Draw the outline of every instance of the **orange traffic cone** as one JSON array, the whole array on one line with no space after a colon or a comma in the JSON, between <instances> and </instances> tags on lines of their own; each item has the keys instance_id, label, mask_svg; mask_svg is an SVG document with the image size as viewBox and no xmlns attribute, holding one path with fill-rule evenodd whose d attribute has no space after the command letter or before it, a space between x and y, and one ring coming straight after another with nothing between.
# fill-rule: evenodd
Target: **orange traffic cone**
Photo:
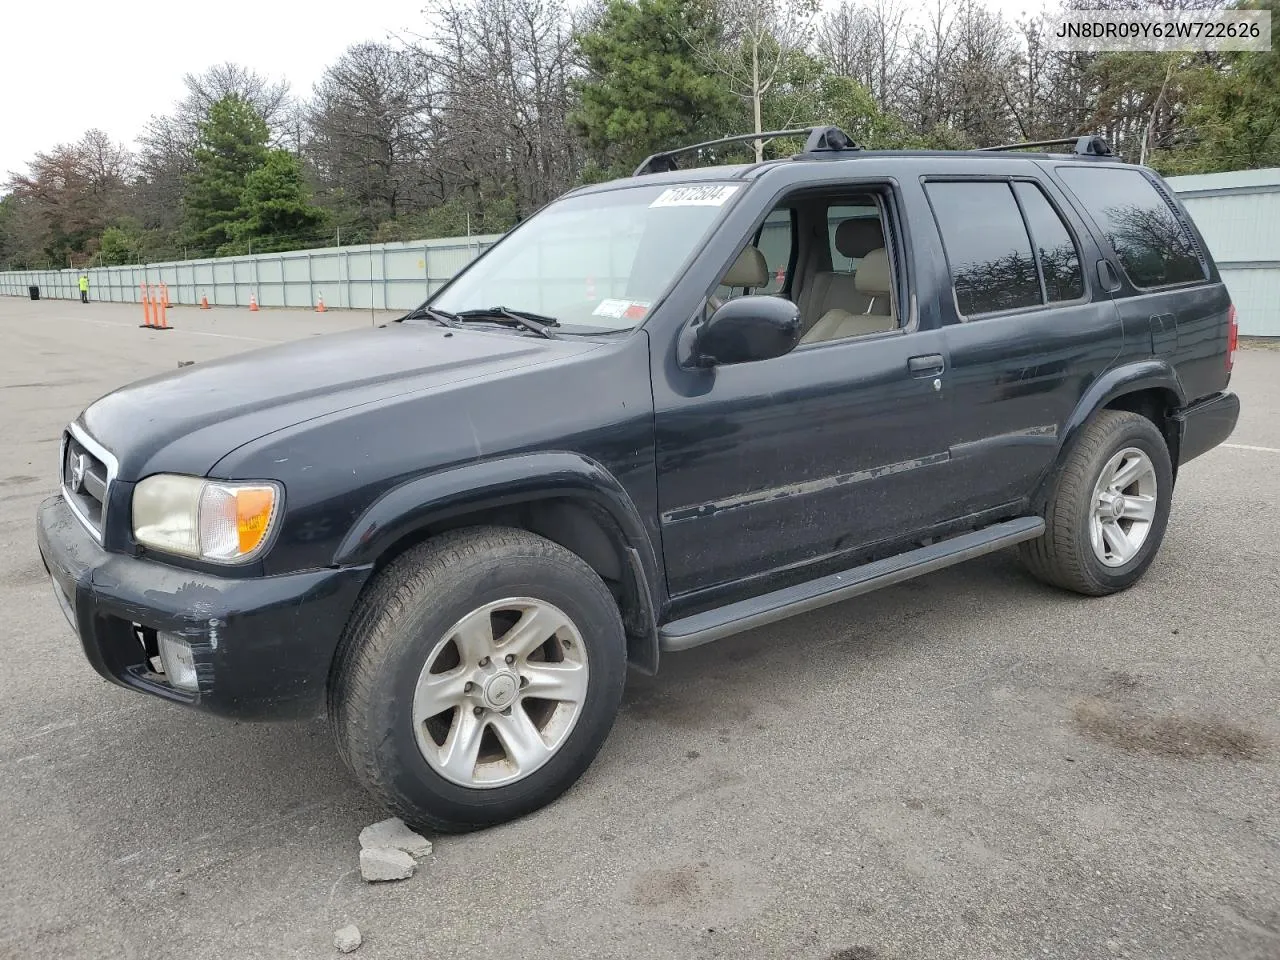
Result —
<instances>
[{"instance_id":1,"label":"orange traffic cone","mask_svg":"<svg viewBox=\"0 0 1280 960\"><path fill-rule=\"evenodd\" d=\"M161 295L157 300L153 300L153 310L156 321L154 329L159 330L167 330L172 329L167 322L166 312L168 304L164 286L162 284Z\"/></svg>"},{"instance_id":2,"label":"orange traffic cone","mask_svg":"<svg viewBox=\"0 0 1280 960\"><path fill-rule=\"evenodd\" d=\"M160 285L161 293L161 300L163 305L166 309L171 305L168 297L167 284L162 282Z\"/></svg>"},{"instance_id":3,"label":"orange traffic cone","mask_svg":"<svg viewBox=\"0 0 1280 960\"><path fill-rule=\"evenodd\" d=\"M141 298L144 309L144 323L139 326L143 328L149 328L153 327L151 310L149 285L145 284L140 284Z\"/></svg>"},{"instance_id":4,"label":"orange traffic cone","mask_svg":"<svg viewBox=\"0 0 1280 960\"><path fill-rule=\"evenodd\" d=\"M318 299L317 304L315 308L315 312L320 313L327 312L327 308L325 306L322 294Z\"/></svg>"},{"instance_id":5,"label":"orange traffic cone","mask_svg":"<svg viewBox=\"0 0 1280 960\"><path fill-rule=\"evenodd\" d=\"M207 299L207 295L202 295L200 305L200 309L205 310L211 309Z\"/></svg>"},{"instance_id":6,"label":"orange traffic cone","mask_svg":"<svg viewBox=\"0 0 1280 960\"><path fill-rule=\"evenodd\" d=\"M252 312L259 312L259 307L256 300L256 296L253 294L251 294L248 309Z\"/></svg>"}]
</instances>

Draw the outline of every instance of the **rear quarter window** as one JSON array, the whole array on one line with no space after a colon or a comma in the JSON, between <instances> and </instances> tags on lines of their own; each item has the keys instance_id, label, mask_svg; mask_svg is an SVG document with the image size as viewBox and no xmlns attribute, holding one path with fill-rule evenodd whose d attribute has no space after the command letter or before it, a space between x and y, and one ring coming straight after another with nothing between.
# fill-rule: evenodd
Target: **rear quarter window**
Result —
<instances>
[{"instance_id":1,"label":"rear quarter window","mask_svg":"<svg viewBox=\"0 0 1280 960\"><path fill-rule=\"evenodd\" d=\"M1022 181L1011 184L1020 204L1038 256L1048 302L1072 301L1084 297L1085 289L1080 257L1071 234L1059 215L1037 184Z\"/></svg>"},{"instance_id":2,"label":"rear quarter window","mask_svg":"<svg viewBox=\"0 0 1280 960\"><path fill-rule=\"evenodd\" d=\"M1169 204L1147 177L1139 171L1100 167L1075 166L1057 168L1058 175L1089 213L1110 242L1127 276L1135 287L1149 288L1203 281L1208 276L1196 244Z\"/></svg>"}]
</instances>

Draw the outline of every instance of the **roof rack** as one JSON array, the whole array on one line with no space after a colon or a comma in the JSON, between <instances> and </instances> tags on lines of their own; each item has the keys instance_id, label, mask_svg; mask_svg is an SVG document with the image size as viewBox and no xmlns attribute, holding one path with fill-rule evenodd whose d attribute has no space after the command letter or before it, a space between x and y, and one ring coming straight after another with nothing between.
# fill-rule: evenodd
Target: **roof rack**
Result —
<instances>
[{"instance_id":1,"label":"roof rack","mask_svg":"<svg viewBox=\"0 0 1280 960\"><path fill-rule=\"evenodd\" d=\"M861 149L850 137L835 126L811 126L810 127L742 134L676 148L650 155L632 172L634 176L673 171L677 169L676 156L720 145L788 136L798 136L803 135L807 137L804 153L809 153Z\"/></svg>"},{"instance_id":2,"label":"roof rack","mask_svg":"<svg viewBox=\"0 0 1280 960\"><path fill-rule=\"evenodd\" d=\"M978 148L979 152L993 152L1067 145L1073 145L1073 153L1085 156L1113 156L1113 152L1105 140L1099 135L1085 135L1076 137L1017 143Z\"/></svg>"}]
</instances>

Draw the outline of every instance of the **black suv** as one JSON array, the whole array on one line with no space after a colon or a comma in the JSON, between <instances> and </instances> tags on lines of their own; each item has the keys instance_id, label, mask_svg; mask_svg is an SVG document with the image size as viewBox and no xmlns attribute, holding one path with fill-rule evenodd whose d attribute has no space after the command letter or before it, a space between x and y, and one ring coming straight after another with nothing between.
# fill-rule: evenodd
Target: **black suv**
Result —
<instances>
[{"instance_id":1,"label":"black suv","mask_svg":"<svg viewBox=\"0 0 1280 960\"><path fill-rule=\"evenodd\" d=\"M195 366L123 387L91 404L63 435L61 491L39 507L38 543L63 608L95 669L116 684L230 717L264 718L326 713L352 772L410 824L449 831L476 828L525 814L567 790L600 750L619 706L627 666L653 673L661 651L682 650L1016 544L1031 574L1065 589L1098 596L1130 587L1149 567L1165 532L1177 468L1227 438L1239 413L1228 383L1237 333L1230 298L1187 212L1153 171L1117 161L1098 137L1052 152L876 152L860 150L835 128L813 128L797 156L746 165L675 169L687 148L649 158L633 178L576 189L527 220L418 309L385 327L311 339Z\"/></svg>"}]
</instances>

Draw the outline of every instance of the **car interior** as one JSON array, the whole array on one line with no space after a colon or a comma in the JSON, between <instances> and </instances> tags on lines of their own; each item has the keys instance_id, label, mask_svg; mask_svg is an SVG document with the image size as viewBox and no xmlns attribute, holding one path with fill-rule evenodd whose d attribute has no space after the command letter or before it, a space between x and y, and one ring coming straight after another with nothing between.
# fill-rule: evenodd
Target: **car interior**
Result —
<instances>
[{"instance_id":1,"label":"car interior","mask_svg":"<svg viewBox=\"0 0 1280 960\"><path fill-rule=\"evenodd\" d=\"M762 294L786 297L798 305L801 316L801 345L890 332L899 326L893 269L886 245L885 215L880 196L873 195L793 199L773 211L727 271L708 303L712 312L731 297Z\"/></svg>"}]
</instances>

